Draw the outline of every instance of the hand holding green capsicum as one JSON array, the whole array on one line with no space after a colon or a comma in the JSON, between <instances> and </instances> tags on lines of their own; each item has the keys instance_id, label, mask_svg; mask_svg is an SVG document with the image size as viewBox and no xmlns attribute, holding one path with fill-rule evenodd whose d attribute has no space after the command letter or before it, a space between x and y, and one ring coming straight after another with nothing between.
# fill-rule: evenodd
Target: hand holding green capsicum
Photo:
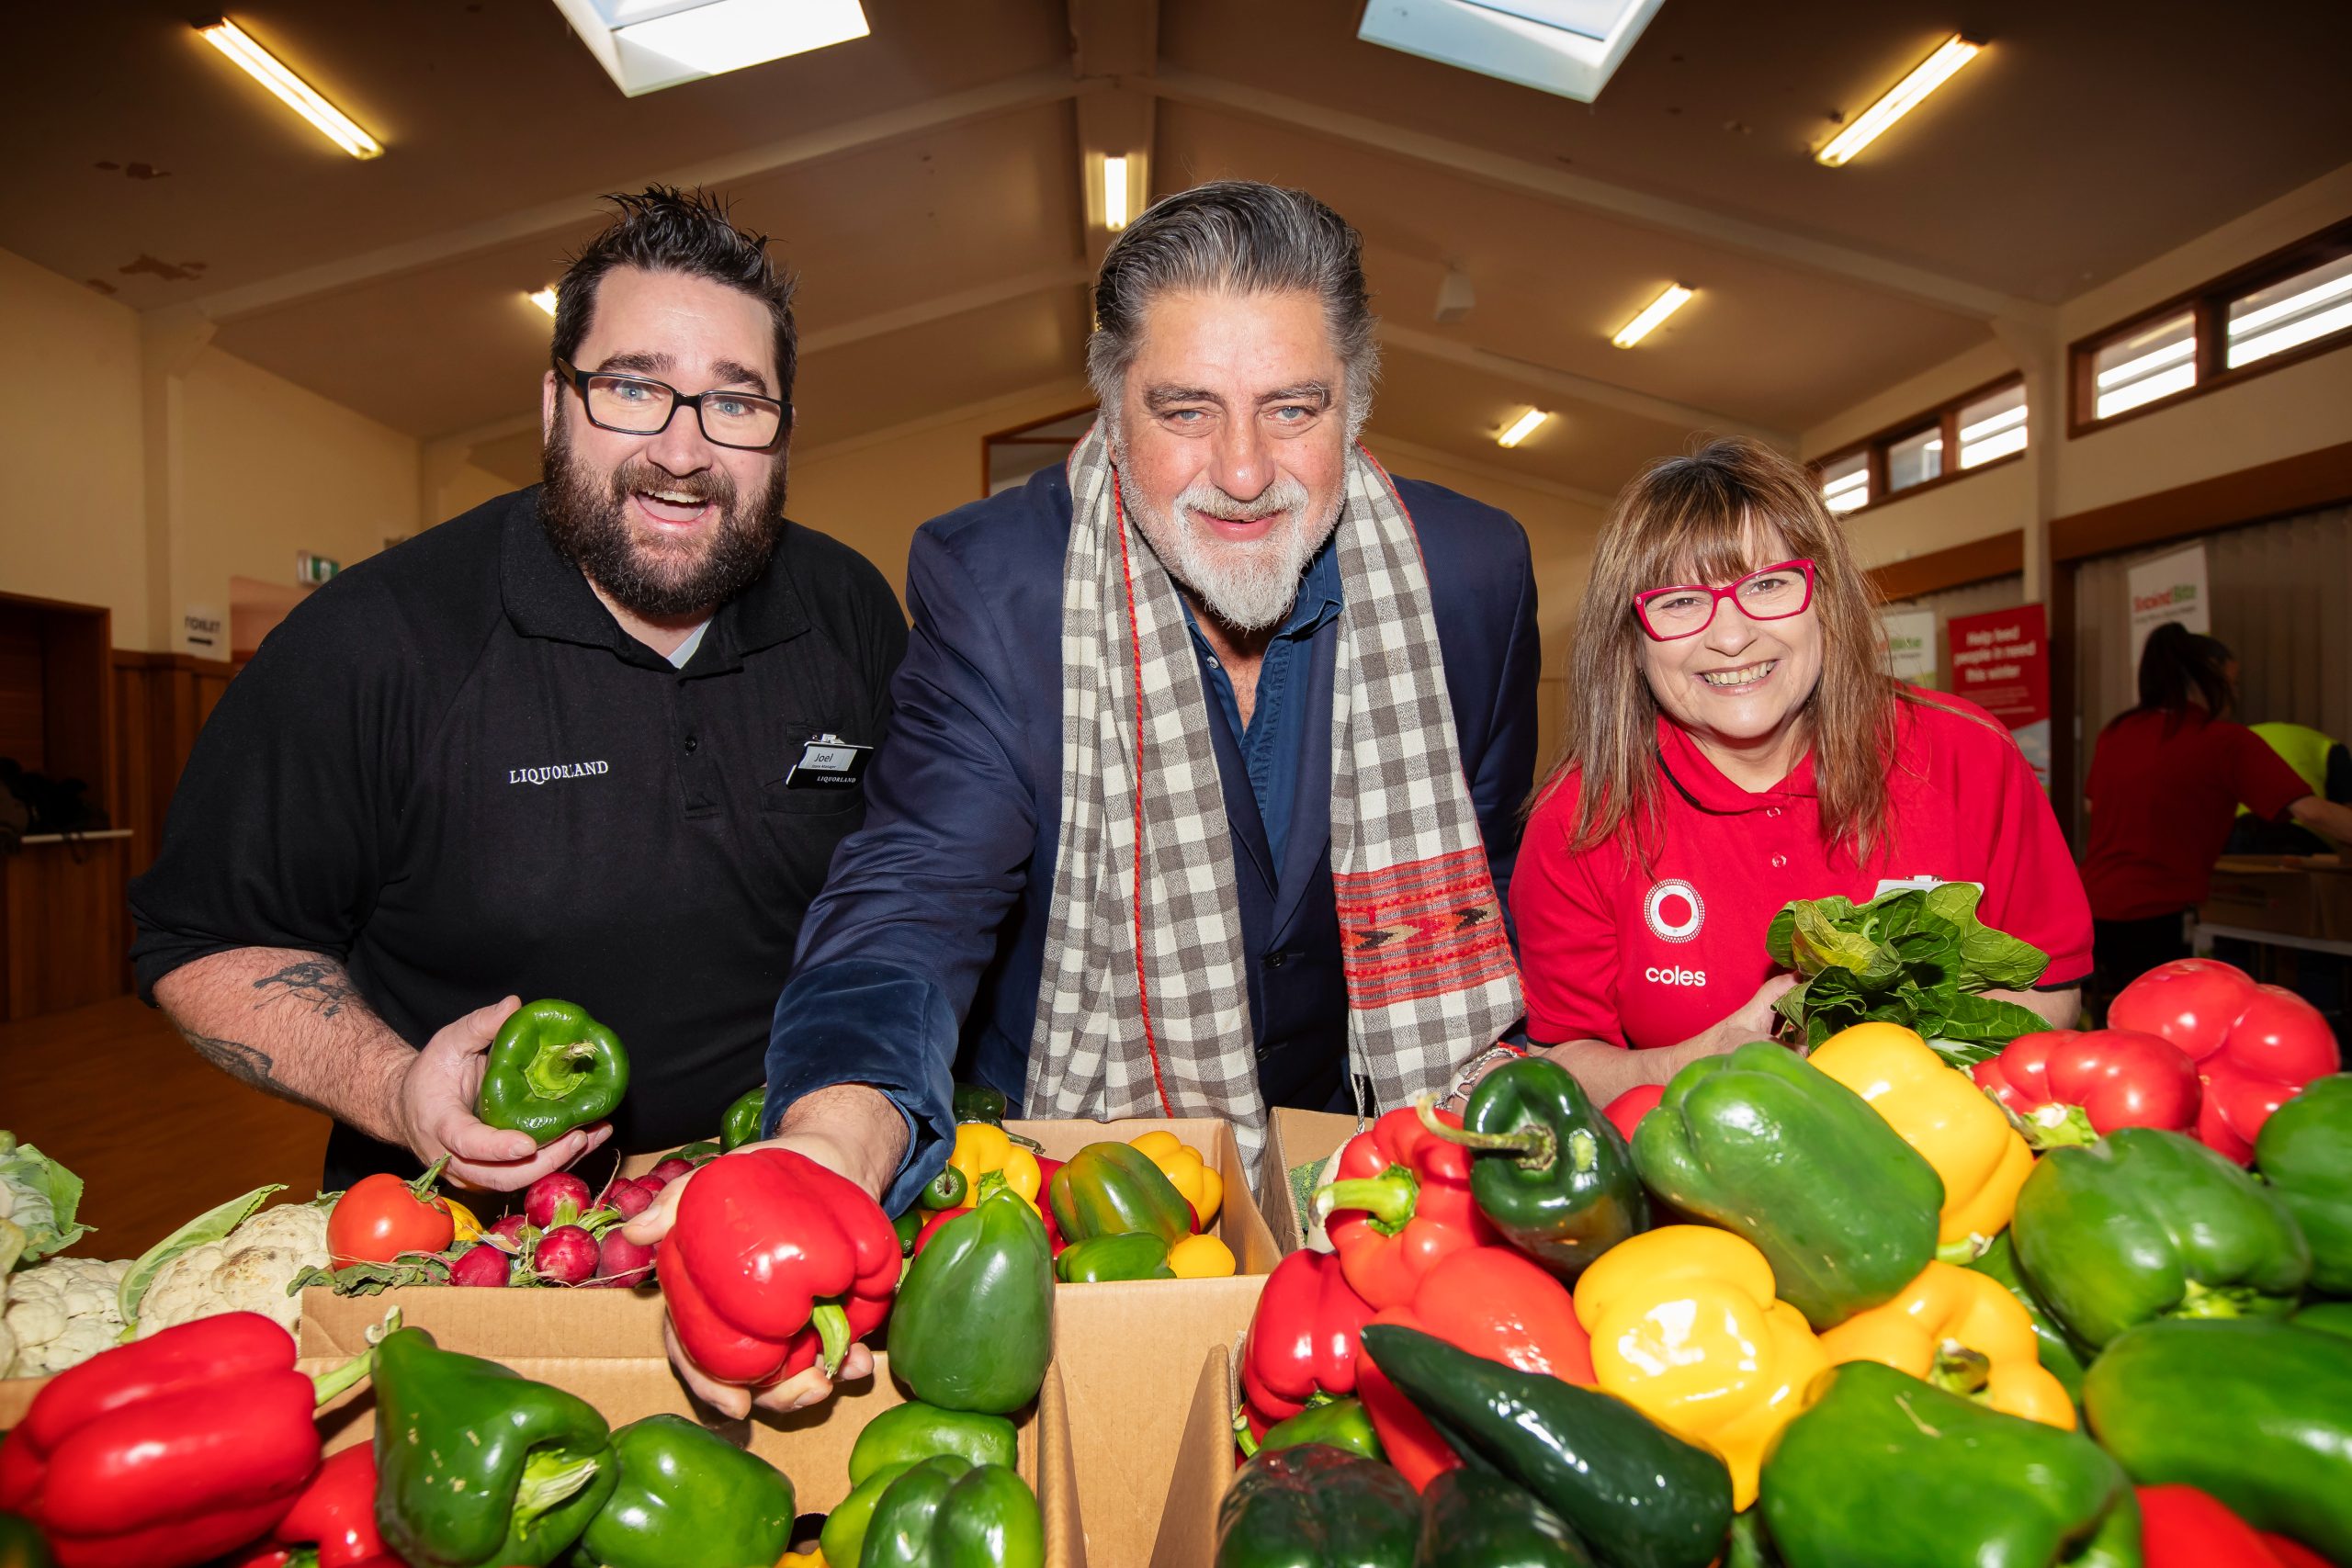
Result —
<instances>
[{"instance_id":1,"label":"hand holding green capsicum","mask_svg":"<svg viewBox=\"0 0 2352 1568\"><path fill-rule=\"evenodd\" d=\"M524 1132L543 1146L570 1130L605 1118L619 1103L628 1084L628 1059L619 1039L576 1004L545 998L520 1006L503 1024L490 1045L478 1100L477 1115L488 1126Z\"/></svg>"}]
</instances>

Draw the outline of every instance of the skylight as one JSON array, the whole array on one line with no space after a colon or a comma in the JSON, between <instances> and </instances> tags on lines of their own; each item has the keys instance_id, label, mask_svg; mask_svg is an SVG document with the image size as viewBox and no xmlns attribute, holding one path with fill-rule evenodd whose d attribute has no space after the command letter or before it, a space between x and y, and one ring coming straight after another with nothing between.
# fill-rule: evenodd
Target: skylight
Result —
<instances>
[{"instance_id":1,"label":"skylight","mask_svg":"<svg viewBox=\"0 0 2352 1568\"><path fill-rule=\"evenodd\" d=\"M1362 39L1488 76L1587 103L1594 102L1663 0L1369 0L1357 35Z\"/></svg>"},{"instance_id":2,"label":"skylight","mask_svg":"<svg viewBox=\"0 0 2352 1568\"><path fill-rule=\"evenodd\" d=\"M622 92L631 97L867 36L869 29L859 0L555 0L556 6Z\"/></svg>"}]
</instances>

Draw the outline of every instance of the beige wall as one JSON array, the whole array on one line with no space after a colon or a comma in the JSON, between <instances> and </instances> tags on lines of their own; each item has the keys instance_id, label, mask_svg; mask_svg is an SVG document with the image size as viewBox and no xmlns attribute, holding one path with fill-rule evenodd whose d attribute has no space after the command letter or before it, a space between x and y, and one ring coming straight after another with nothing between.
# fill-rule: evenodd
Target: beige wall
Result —
<instances>
[{"instance_id":1,"label":"beige wall","mask_svg":"<svg viewBox=\"0 0 2352 1568\"><path fill-rule=\"evenodd\" d=\"M1878 564L2035 525L2041 463L2054 464L2047 505L2050 516L2062 516L2352 440L2352 351L2339 349L2184 402L2067 439L2060 418L2058 440L2018 463L1866 511L1849 523L1854 546L1864 564ZM1829 452L2020 367L2013 344L2035 344L2063 375L2065 345L2352 214L2352 164L2346 165L2069 301L2041 323L2008 325L2008 343L1992 341L1803 432L1799 449L1807 458Z\"/></svg>"},{"instance_id":2,"label":"beige wall","mask_svg":"<svg viewBox=\"0 0 2352 1568\"><path fill-rule=\"evenodd\" d=\"M110 607L117 644L141 646L149 615L145 560L140 330L134 312L7 252L0 251L0 320L6 320L17 373L0 378L0 463L13 479L0 492L0 591Z\"/></svg>"},{"instance_id":3,"label":"beige wall","mask_svg":"<svg viewBox=\"0 0 2352 1568\"><path fill-rule=\"evenodd\" d=\"M470 463L461 466L456 474L439 488L427 513L428 521L435 523L457 517L492 499L520 488L507 479Z\"/></svg>"}]
</instances>

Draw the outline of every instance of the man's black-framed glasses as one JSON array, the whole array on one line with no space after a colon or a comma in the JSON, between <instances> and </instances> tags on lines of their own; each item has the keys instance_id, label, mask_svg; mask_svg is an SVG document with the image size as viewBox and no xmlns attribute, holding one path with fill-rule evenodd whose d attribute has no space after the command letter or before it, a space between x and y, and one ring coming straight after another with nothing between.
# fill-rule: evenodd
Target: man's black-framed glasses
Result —
<instances>
[{"instance_id":1,"label":"man's black-framed glasses","mask_svg":"<svg viewBox=\"0 0 2352 1568\"><path fill-rule=\"evenodd\" d=\"M1634 609L1645 632L1655 641L1676 640L1696 635L1709 627L1721 603L1731 599L1751 621L1787 619L1808 608L1813 593L1815 562L1800 558L1761 568L1722 588L1696 585L1670 586L1634 594Z\"/></svg>"},{"instance_id":2,"label":"man's black-framed glasses","mask_svg":"<svg viewBox=\"0 0 2352 1568\"><path fill-rule=\"evenodd\" d=\"M581 394L589 422L601 428L622 434L650 435L664 431L680 405L694 407L703 435L714 445L749 450L769 450L776 445L785 428L786 405L773 399L730 389L717 389L687 395L659 380L613 372L584 372L560 358L553 364L559 377Z\"/></svg>"}]
</instances>

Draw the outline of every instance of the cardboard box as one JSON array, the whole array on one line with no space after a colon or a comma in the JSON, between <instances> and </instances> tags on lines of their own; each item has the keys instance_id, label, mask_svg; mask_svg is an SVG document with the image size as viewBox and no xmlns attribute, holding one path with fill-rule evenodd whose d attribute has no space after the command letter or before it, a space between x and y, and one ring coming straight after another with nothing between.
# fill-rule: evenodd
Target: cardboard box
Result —
<instances>
[{"instance_id":1,"label":"cardboard box","mask_svg":"<svg viewBox=\"0 0 2352 1568\"><path fill-rule=\"evenodd\" d=\"M1319 1167L1366 1124L1351 1115L1276 1107L1272 1113L1265 1156L1262 1207L1265 1220L1283 1254L1286 1255L1306 1245L1307 1216L1295 1174L1304 1166Z\"/></svg>"},{"instance_id":2,"label":"cardboard box","mask_svg":"<svg viewBox=\"0 0 2352 1568\"><path fill-rule=\"evenodd\" d=\"M2312 874L2282 863L2245 858L2222 861L2211 875L2207 898L2197 912L2199 923L2308 938L2322 937Z\"/></svg>"},{"instance_id":3,"label":"cardboard box","mask_svg":"<svg viewBox=\"0 0 2352 1568\"><path fill-rule=\"evenodd\" d=\"M1198 1370L1149 1561L1150 1568L1214 1568L1217 1519L1224 1495L1238 1465L1229 1418L1235 1399L1232 1354L1221 1347L1210 1352Z\"/></svg>"}]
</instances>

